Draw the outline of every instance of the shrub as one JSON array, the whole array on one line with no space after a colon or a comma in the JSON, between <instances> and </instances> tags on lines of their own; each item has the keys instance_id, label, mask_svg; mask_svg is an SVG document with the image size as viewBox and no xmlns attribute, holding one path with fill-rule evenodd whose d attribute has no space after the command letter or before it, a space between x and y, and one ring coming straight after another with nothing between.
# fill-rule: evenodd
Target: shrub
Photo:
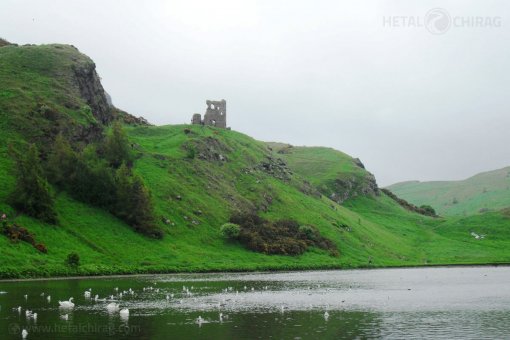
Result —
<instances>
[{"instance_id":1,"label":"shrub","mask_svg":"<svg viewBox=\"0 0 510 340\"><path fill-rule=\"evenodd\" d=\"M80 264L80 258L78 254L75 252L71 252L73 253L69 253L66 259L66 264L71 267L78 267Z\"/></svg>"},{"instance_id":2,"label":"shrub","mask_svg":"<svg viewBox=\"0 0 510 340\"><path fill-rule=\"evenodd\" d=\"M186 158L190 159L194 159L196 156L196 151L195 147L191 146L187 148L186 157Z\"/></svg>"},{"instance_id":3,"label":"shrub","mask_svg":"<svg viewBox=\"0 0 510 340\"><path fill-rule=\"evenodd\" d=\"M313 240L315 236L315 233L314 228L308 225L304 225L299 227L299 232L306 238L310 240Z\"/></svg>"},{"instance_id":4,"label":"shrub","mask_svg":"<svg viewBox=\"0 0 510 340\"><path fill-rule=\"evenodd\" d=\"M40 243L33 246L40 252L46 254L48 253L47 247L42 243Z\"/></svg>"},{"instance_id":5,"label":"shrub","mask_svg":"<svg viewBox=\"0 0 510 340\"><path fill-rule=\"evenodd\" d=\"M338 252L335 244L331 241L321 236L318 230L311 226L301 226L294 220L286 220L270 221L263 219L257 215L252 213L246 214L238 214L231 217L230 222L240 224L239 239L241 243L251 250L268 254L295 255L299 255L305 252L309 246L316 246L322 249L328 250L332 255L337 256Z\"/></svg>"},{"instance_id":6,"label":"shrub","mask_svg":"<svg viewBox=\"0 0 510 340\"><path fill-rule=\"evenodd\" d=\"M387 189L383 188L381 191L395 201L404 208L410 211L412 211L426 216L437 217L435 210L430 206L426 205L422 205L421 207L418 207L410 203L405 200L400 198L394 194L394 193Z\"/></svg>"},{"instance_id":7,"label":"shrub","mask_svg":"<svg viewBox=\"0 0 510 340\"><path fill-rule=\"evenodd\" d=\"M436 216L436 213L434 208L433 208L429 205L421 205L420 208L423 212L425 215L432 216Z\"/></svg>"},{"instance_id":8,"label":"shrub","mask_svg":"<svg viewBox=\"0 0 510 340\"><path fill-rule=\"evenodd\" d=\"M2 224L2 234L9 238L12 242L16 243L20 241L23 241L32 245L36 249L41 252L46 254L48 251L46 247L43 243L37 243L35 239L35 235L29 232L27 229L16 224L10 225L6 222Z\"/></svg>"},{"instance_id":9,"label":"shrub","mask_svg":"<svg viewBox=\"0 0 510 340\"><path fill-rule=\"evenodd\" d=\"M228 239L236 239L239 237L240 231L240 226L236 224L232 223L226 223L222 225L220 229L220 234L221 232L222 236Z\"/></svg>"},{"instance_id":10,"label":"shrub","mask_svg":"<svg viewBox=\"0 0 510 340\"><path fill-rule=\"evenodd\" d=\"M6 224L3 228L2 232L6 236L13 242L23 241L33 245L35 244L34 237L26 228L19 226L15 224L11 225Z\"/></svg>"}]
</instances>

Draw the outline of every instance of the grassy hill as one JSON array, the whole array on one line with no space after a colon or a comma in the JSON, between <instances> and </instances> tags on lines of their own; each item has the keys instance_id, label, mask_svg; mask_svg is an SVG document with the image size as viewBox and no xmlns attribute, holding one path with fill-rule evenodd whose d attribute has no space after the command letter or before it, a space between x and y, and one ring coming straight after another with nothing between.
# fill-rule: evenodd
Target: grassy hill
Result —
<instances>
[{"instance_id":1,"label":"grassy hill","mask_svg":"<svg viewBox=\"0 0 510 340\"><path fill-rule=\"evenodd\" d=\"M359 196L379 194L375 178L372 174L365 170L364 166L359 159L355 159L344 153L330 148L322 147L302 147L279 143L267 143L270 148L280 157L284 159L294 171L306 179L324 195L337 203L341 203L349 199Z\"/></svg>"},{"instance_id":2,"label":"grassy hill","mask_svg":"<svg viewBox=\"0 0 510 340\"><path fill-rule=\"evenodd\" d=\"M509 216L505 213L493 212L474 217L440 219L423 216L406 210L378 190L372 175L356 160L333 149L297 147L258 141L238 132L208 127L183 125L165 126L150 126L108 105L92 61L73 47L61 45L23 46L6 45L0 49L0 212L5 212L12 221L28 229L49 251L45 255L25 242L14 243L0 234L0 277L15 277L225 270L265 270L372 267L435 264L500 263L510 262ZM41 148L43 161L58 133L63 134L79 147L101 139L111 127L111 121L122 119L135 155L133 171L141 176L152 194L157 225L165 232L163 239L152 239L137 233L126 224L106 211L73 199L71 193L54 189L60 224L50 225L16 212L6 201L14 186L13 163L7 151L7 144L35 143ZM219 233L220 227L234 212L251 209L269 220L289 219L314 226L339 249L340 256L331 256L329 252L313 247L300 256L267 255L248 250L238 242L225 240ZM76 251L82 259L78 269L65 265L66 255ZM471 232L484 233L484 239L473 239Z\"/></svg>"},{"instance_id":3,"label":"grassy hill","mask_svg":"<svg viewBox=\"0 0 510 340\"><path fill-rule=\"evenodd\" d=\"M428 204L432 206L439 214L452 216L471 215L486 211L499 210L506 207L510 207L510 166L497 170L481 173L462 181L445 181L423 182L414 181L398 183L387 187L393 192L399 196L416 205Z\"/></svg>"}]
</instances>

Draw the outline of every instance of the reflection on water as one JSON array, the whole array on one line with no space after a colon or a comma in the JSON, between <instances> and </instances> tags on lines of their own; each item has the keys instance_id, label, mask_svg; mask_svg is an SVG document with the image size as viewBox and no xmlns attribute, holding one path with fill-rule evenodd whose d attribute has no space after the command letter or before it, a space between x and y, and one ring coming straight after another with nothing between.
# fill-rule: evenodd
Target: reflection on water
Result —
<instances>
[{"instance_id":1,"label":"reflection on water","mask_svg":"<svg viewBox=\"0 0 510 340\"><path fill-rule=\"evenodd\" d=\"M508 338L510 325L510 267L458 267L454 268L426 268L276 273L229 273L173 275L10 282L0 282L0 307L0 334L2 339L20 339L22 330L28 330L27 339L89 338L204 339L236 339L397 338L487 339ZM67 300L74 296L75 308L59 308L59 301Z\"/></svg>"}]
</instances>

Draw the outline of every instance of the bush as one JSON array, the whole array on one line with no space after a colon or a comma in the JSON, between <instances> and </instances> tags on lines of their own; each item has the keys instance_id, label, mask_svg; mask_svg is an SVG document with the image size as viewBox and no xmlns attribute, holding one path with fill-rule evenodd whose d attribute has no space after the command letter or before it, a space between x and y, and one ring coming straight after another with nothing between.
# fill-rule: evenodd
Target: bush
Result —
<instances>
[{"instance_id":1,"label":"bush","mask_svg":"<svg viewBox=\"0 0 510 340\"><path fill-rule=\"evenodd\" d=\"M71 252L73 253L69 253L66 259L66 264L71 267L78 267L80 264L80 258L78 254L75 252Z\"/></svg>"},{"instance_id":2,"label":"bush","mask_svg":"<svg viewBox=\"0 0 510 340\"><path fill-rule=\"evenodd\" d=\"M33 246L40 252L46 254L48 253L47 247L42 243L40 243Z\"/></svg>"},{"instance_id":3,"label":"bush","mask_svg":"<svg viewBox=\"0 0 510 340\"><path fill-rule=\"evenodd\" d=\"M194 159L196 156L196 151L195 147L191 146L187 148L186 157L186 158L190 159Z\"/></svg>"},{"instance_id":4,"label":"bush","mask_svg":"<svg viewBox=\"0 0 510 340\"><path fill-rule=\"evenodd\" d=\"M222 225L220 229L220 234L221 232L222 236L228 239L236 239L239 237L240 231L240 226L236 224L232 223L226 223Z\"/></svg>"},{"instance_id":5,"label":"bush","mask_svg":"<svg viewBox=\"0 0 510 340\"><path fill-rule=\"evenodd\" d=\"M11 225L6 224L3 228L2 232L6 236L13 242L23 241L28 243L32 245L35 245L34 235L29 232L26 228L19 226L15 224Z\"/></svg>"},{"instance_id":6,"label":"bush","mask_svg":"<svg viewBox=\"0 0 510 340\"><path fill-rule=\"evenodd\" d=\"M16 243L20 241L23 241L32 245L36 249L41 252L46 254L48 251L46 247L43 243L37 243L35 239L35 235L29 232L27 229L16 224L9 225L5 220L2 224L2 234L9 238L12 242Z\"/></svg>"},{"instance_id":7,"label":"bush","mask_svg":"<svg viewBox=\"0 0 510 340\"><path fill-rule=\"evenodd\" d=\"M315 235L315 231L314 228L308 225L304 225L299 227L299 232L306 238L310 240L314 240Z\"/></svg>"},{"instance_id":8,"label":"bush","mask_svg":"<svg viewBox=\"0 0 510 340\"><path fill-rule=\"evenodd\" d=\"M424 213L425 215L432 216L436 216L436 213L434 208L433 208L429 205L423 205L419 207Z\"/></svg>"},{"instance_id":9,"label":"bush","mask_svg":"<svg viewBox=\"0 0 510 340\"><path fill-rule=\"evenodd\" d=\"M383 188L381 191L395 201L404 208L410 211L412 211L426 216L437 217L435 210L431 207L427 205L423 205L420 207L418 207L410 203L405 200L400 198L394 194L394 193L387 189Z\"/></svg>"},{"instance_id":10,"label":"bush","mask_svg":"<svg viewBox=\"0 0 510 340\"><path fill-rule=\"evenodd\" d=\"M311 226L300 226L295 220L286 220L270 221L263 219L257 215L252 213L246 214L238 214L231 217L230 222L240 224L240 230L238 238L241 243L251 250L268 254L295 255L303 254L309 246L315 246L327 250L334 256L338 256L338 251L335 244L331 241L321 236L318 230Z\"/></svg>"}]
</instances>

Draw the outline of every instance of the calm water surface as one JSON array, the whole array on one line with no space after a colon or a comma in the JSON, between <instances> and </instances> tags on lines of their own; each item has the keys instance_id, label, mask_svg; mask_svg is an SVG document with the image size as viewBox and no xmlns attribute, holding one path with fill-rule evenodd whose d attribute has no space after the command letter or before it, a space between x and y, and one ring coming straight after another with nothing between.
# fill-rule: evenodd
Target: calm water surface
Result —
<instances>
[{"instance_id":1,"label":"calm water surface","mask_svg":"<svg viewBox=\"0 0 510 340\"><path fill-rule=\"evenodd\" d=\"M99 278L11 282L0 282L0 339L21 339L22 329L28 330L27 339L104 339L108 338L169 339L356 339L379 338L404 339L420 338L453 339L510 339L510 267L458 267L454 268L427 268L271 273L233 273L177 275L157 275L119 278ZM129 316L121 316L119 311L107 311L111 299L129 310ZM60 309L58 300L67 300L74 296L75 307L71 310ZM27 309L37 314L37 319L25 317ZM91 298L85 298L84 291L92 290ZM94 301L96 293L100 300Z\"/></svg>"}]
</instances>

